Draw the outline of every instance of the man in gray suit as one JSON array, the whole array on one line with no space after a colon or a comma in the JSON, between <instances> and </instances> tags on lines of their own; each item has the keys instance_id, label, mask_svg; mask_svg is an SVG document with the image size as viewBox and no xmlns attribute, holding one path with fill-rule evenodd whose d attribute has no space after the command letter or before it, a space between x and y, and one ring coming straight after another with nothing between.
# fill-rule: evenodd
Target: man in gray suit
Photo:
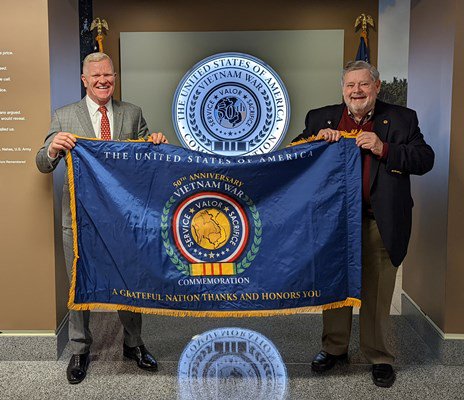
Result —
<instances>
[{"instance_id":1,"label":"man in gray suit","mask_svg":"<svg viewBox=\"0 0 464 400\"><path fill-rule=\"evenodd\" d=\"M66 153L75 146L76 139L74 135L105 140L147 139L156 144L167 143L165 136L159 132L150 135L140 108L132 104L118 101L112 99L115 81L115 74L111 59L105 53L93 53L84 58L82 80L86 90L86 96L80 101L56 110L52 118L51 126L43 146L37 153L36 162L39 170L44 173L52 172ZM90 359L89 355L92 338L89 328L90 311L69 311L69 339L73 355L67 369L67 377L70 384L79 383L85 378ZM118 311L121 322L124 328L124 337L123 352L124 356L136 360L139 367L153 371L157 369L157 362L145 347L141 338L141 314L124 311ZM63 243L67 271L70 279L74 256L68 180L65 175L62 208Z\"/></svg>"}]
</instances>

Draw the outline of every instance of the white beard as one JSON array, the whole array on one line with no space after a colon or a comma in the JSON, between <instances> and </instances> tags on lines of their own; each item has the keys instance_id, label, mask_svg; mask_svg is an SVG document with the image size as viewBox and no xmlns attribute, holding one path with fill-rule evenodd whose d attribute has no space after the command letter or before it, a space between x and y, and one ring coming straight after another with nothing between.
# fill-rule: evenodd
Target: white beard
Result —
<instances>
[{"instance_id":1,"label":"white beard","mask_svg":"<svg viewBox=\"0 0 464 400\"><path fill-rule=\"evenodd\" d=\"M349 104L347 104L348 107L351 112L355 115L363 115L368 112L372 107L373 109L373 105L369 104L369 102L367 98L365 101L361 102L357 101L353 101L351 100Z\"/></svg>"}]
</instances>

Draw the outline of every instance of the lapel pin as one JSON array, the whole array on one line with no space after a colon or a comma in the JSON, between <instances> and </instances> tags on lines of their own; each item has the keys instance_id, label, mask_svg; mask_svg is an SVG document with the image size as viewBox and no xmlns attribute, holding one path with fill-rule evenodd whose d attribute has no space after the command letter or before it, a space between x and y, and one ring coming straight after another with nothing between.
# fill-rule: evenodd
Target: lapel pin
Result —
<instances>
[{"instance_id":1,"label":"lapel pin","mask_svg":"<svg viewBox=\"0 0 464 400\"><path fill-rule=\"evenodd\" d=\"M388 124L388 120L383 120L383 124L386 124L384 125Z\"/></svg>"},{"instance_id":2,"label":"lapel pin","mask_svg":"<svg viewBox=\"0 0 464 400\"><path fill-rule=\"evenodd\" d=\"M328 125L331 125L331 122L333 121L329 120L327 122Z\"/></svg>"}]
</instances>

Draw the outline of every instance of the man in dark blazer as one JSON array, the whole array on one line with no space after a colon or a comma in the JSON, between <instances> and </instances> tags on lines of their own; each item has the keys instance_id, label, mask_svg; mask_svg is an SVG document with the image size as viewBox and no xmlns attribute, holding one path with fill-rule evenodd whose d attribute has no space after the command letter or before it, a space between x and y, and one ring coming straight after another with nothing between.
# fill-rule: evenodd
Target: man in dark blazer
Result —
<instances>
[{"instance_id":1,"label":"man in dark blazer","mask_svg":"<svg viewBox=\"0 0 464 400\"><path fill-rule=\"evenodd\" d=\"M363 210L362 233L362 305L360 311L360 348L372 366L372 379L377 386L388 387L394 383L395 375L392 365L394 357L386 346L386 333L397 269L406 255L410 236L413 201L411 196L410 174L421 175L432 169L434 161L434 152L426 143L419 128L416 112L407 108L385 103L376 99L380 89L379 73L374 67L363 61L355 61L347 64L343 72L342 85L344 103L309 111L306 118L304 131L294 142L314 135L329 142L339 141L341 131L361 130L355 141L362 154L362 186ZM323 311L322 351L313 359L312 370L319 372L329 370L339 361L346 359L351 331L352 307L345 307Z\"/></svg>"},{"instance_id":2,"label":"man in dark blazer","mask_svg":"<svg viewBox=\"0 0 464 400\"><path fill-rule=\"evenodd\" d=\"M44 173L52 172L67 152L75 146L76 139L74 135L105 140L119 140L147 138L155 144L168 143L163 134L157 132L150 135L140 108L132 104L118 101L112 99L115 81L115 74L111 59L105 53L94 53L87 56L83 63L82 81L86 89L86 96L80 101L56 110L52 118L51 125L43 146L37 153L36 162L39 170ZM70 384L80 383L85 377L90 360L89 354L92 337L89 328L90 311L77 311L69 310L69 337L72 356L67 369L67 377ZM126 311L118 311L124 330L123 355L137 361L138 367L149 370L157 370L157 362L145 347L141 338L141 328L142 320L140 314ZM68 178L65 173L62 203L63 244L67 271L71 281L72 269L74 256Z\"/></svg>"}]
</instances>

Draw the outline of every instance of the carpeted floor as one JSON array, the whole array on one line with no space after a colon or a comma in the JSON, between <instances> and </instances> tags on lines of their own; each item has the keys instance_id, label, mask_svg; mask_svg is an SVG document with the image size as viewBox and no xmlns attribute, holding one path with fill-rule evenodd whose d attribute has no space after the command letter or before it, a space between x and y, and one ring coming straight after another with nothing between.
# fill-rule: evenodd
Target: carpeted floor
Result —
<instances>
[{"instance_id":1,"label":"carpeted floor","mask_svg":"<svg viewBox=\"0 0 464 400\"><path fill-rule=\"evenodd\" d=\"M374 386L371 380L370 367L359 352L357 316L354 320L352 342L348 362L337 366L326 374L314 374L309 367L312 357L320 350L321 314L306 314L286 317L229 319L178 318L151 316L144 316L143 336L146 345L159 361L159 372L151 373L138 369L134 362L122 358L122 330L116 313L94 312L91 323L94 340L88 377L80 385L68 385L65 373L70 354L67 348L58 361L0 361L0 399L187 399L235 399L239 400L310 399L423 399L431 400L464 399L464 367L439 365L428 348L401 315L392 316L390 344L396 355L397 380L393 388L385 389Z\"/></svg>"}]
</instances>

